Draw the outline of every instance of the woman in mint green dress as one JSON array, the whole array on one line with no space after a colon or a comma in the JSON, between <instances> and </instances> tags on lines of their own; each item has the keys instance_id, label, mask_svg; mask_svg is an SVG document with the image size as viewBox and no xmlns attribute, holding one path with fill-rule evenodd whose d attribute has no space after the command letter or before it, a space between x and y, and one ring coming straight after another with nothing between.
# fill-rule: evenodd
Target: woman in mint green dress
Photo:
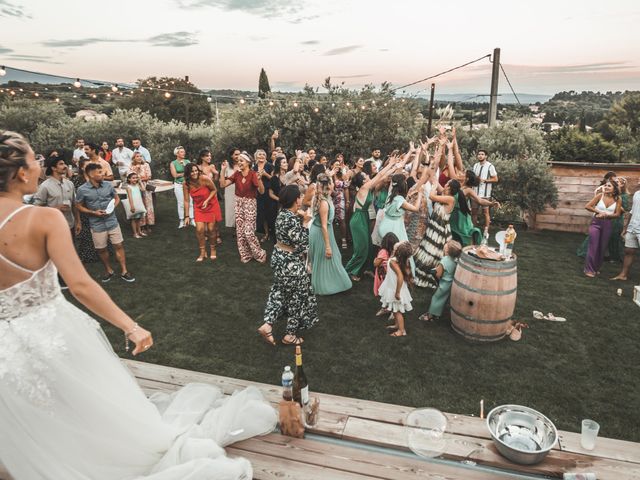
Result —
<instances>
[{"instance_id":1,"label":"woman in mint green dress","mask_svg":"<svg viewBox=\"0 0 640 480\"><path fill-rule=\"evenodd\" d=\"M449 299L458 259L462 252L462 247L458 241L450 240L444 245L444 255L437 266L435 276L439 280L437 288L432 297L428 312L420 316L419 319L425 321L431 321L442 316L443 311L446 304Z\"/></svg>"},{"instance_id":2,"label":"woman in mint green dress","mask_svg":"<svg viewBox=\"0 0 640 480\"><path fill-rule=\"evenodd\" d=\"M363 172L357 173L352 179L352 184L356 193L354 201L354 209L349 224L353 245L353 253L351 258L345 268L352 281L359 281L362 273L367 268L373 271L373 245L371 236L369 230L369 208L374 197L373 192L376 186L384 182L387 177L389 172L395 167L395 162L389 164L370 180Z\"/></svg>"},{"instance_id":3,"label":"woman in mint green dress","mask_svg":"<svg viewBox=\"0 0 640 480\"><path fill-rule=\"evenodd\" d=\"M319 174L317 178L316 191L313 201L313 219L309 232L309 260L312 266L311 276L313 289L316 295L331 295L348 290L352 285L350 278L342 264L342 257L334 236L332 224L334 218L335 208L330 196L332 187L330 179L326 174Z\"/></svg>"}]
</instances>

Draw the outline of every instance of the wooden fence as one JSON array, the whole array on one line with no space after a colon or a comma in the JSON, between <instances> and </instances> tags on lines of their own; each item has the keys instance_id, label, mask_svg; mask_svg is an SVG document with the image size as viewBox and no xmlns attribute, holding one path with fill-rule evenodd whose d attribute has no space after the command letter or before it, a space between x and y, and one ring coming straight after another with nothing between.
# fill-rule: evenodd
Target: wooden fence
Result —
<instances>
[{"instance_id":1,"label":"wooden fence","mask_svg":"<svg viewBox=\"0 0 640 480\"><path fill-rule=\"evenodd\" d=\"M592 214L585 209L585 205L593 198L594 191L604 176L609 171L614 171L619 176L627 178L629 190L632 195L638 188L638 182L640 178L640 164L575 163L571 162L550 162L558 191L558 208L548 208L543 212L537 215L535 219L535 228L550 230L587 233Z\"/></svg>"}]
</instances>

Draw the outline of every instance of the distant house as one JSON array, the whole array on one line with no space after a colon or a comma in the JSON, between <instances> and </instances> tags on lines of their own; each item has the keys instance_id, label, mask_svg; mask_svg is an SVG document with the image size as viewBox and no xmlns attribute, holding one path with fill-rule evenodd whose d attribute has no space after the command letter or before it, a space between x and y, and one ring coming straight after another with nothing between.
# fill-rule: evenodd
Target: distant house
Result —
<instances>
[{"instance_id":1,"label":"distant house","mask_svg":"<svg viewBox=\"0 0 640 480\"><path fill-rule=\"evenodd\" d=\"M556 122L542 122L541 124L541 128L543 131L548 133L553 131L558 130L562 127L561 126L560 124Z\"/></svg>"}]
</instances>

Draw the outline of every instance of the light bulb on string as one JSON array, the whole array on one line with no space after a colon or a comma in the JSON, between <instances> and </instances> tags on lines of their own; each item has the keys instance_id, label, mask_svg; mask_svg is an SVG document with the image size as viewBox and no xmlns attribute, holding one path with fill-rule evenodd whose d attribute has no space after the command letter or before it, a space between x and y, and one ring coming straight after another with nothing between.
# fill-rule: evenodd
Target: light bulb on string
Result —
<instances>
[{"instance_id":1,"label":"light bulb on string","mask_svg":"<svg viewBox=\"0 0 640 480\"><path fill-rule=\"evenodd\" d=\"M75 94L74 93L73 98L77 98L77 95Z\"/></svg>"},{"instance_id":2,"label":"light bulb on string","mask_svg":"<svg viewBox=\"0 0 640 480\"><path fill-rule=\"evenodd\" d=\"M384 106L386 107L387 105L386 101L383 105Z\"/></svg>"},{"instance_id":3,"label":"light bulb on string","mask_svg":"<svg viewBox=\"0 0 640 480\"><path fill-rule=\"evenodd\" d=\"M123 96L123 92L119 92L119 95L122 96Z\"/></svg>"},{"instance_id":4,"label":"light bulb on string","mask_svg":"<svg viewBox=\"0 0 640 480\"><path fill-rule=\"evenodd\" d=\"M209 96L207 98L207 102L211 103L213 99L211 98L213 97Z\"/></svg>"},{"instance_id":5,"label":"light bulb on string","mask_svg":"<svg viewBox=\"0 0 640 480\"><path fill-rule=\"evenodd\" d=\"M376 104L375 100L373 100L371 101L372 105L375 105Z\"/></svg>"},{"instance_id":6,"label":"light bulb on string","mask_svg":"<svg viewBox=\"0 0 640 480\"><path fill-rule=\"evenodd\" d=\"M348 107L352 105L351 104L350 102L346 102L346 106Z\"/></svg>"},{"instance_id":7,"label":"light bulb on string","mask_svg":"<svg viewBox=\"0 0 640 480\"><path fill-rule=\"evenodd\" d=\"M35 97L39 97L39 93L37 92L35 92L34 95Z\"/></svg>"},{"instance_id":8,"label":"light bulb on string","mask_svg":"<svg viewBox=\"0 0 640 480\"><path fill-rule=\"evenodd\" d=\"M16 94L16 92L12 90L11 89L10 94L15 96Z\"/></svg>"},{"instance_id":9,"label":"light bulb on string","mask_svg":"<svg viewBox=\"0 0 640 480\"><path fill-rule=\"evenodd\" d=\"M240 100L240 104L245 104L245 99L241 98Z\"/></svg>"},{"instance_id":10,"label":"light bulb on string","mask_svg":"<svg viewBox=\"0 0 640 480\"><path fill-rule=\"evenodd\" d=\"M75 86L73 87L80 88L82 85L79 78L77 78L73 85Z\"/></svg>"},{"instance_id":11,"label":"light bulb on string","mask_svg":"<svg viewBox=\"0 0 640 480\"><path fill-rule=\"evenodd\" d=\"M115 85L113 85L112 84L111 89L113 92L117 92L118 91L118 87L116 83Z\"/></svg>"},{"instance_id":12,"label":"light bulb on string","mask_svg":"<svg viewBox=\"0 0 640 480\"><path fill-rule=\"evenodd\" d=\"M19 88L19 91L21 92L25 91L21 88Z\"/></svg>"},{"instance_id":13,"label":"light bulb on string","mask_svg":"<svg viewBox=\"0 0 640 480\"><path fill-rule=\"evenodd\" d=\"M294 102L293 105L294 107L298 107L298 102Z\"/></svg>"},{"instance_id":14,"label":"light bulb on string","mask_svg":"<svg viewBox=\"0 0 640 480\"><path fill-rule=\"evenodd\" d=\"M274 102L273 101L269 101L269 106L274 106Z\"/></svg>"},{"instance_id":15,"label":"light bulb on string","mask_svg":"<svg viewBox=\"0 0 640 480\"><path fill-rule=\"evenodd\" d=\"M142 88L140 90L143 94L145 90L146 89Z\"/></svg>"},{"instance_id":16,"label":"light bulb on string","mask_svg":"<svg viewBox=\"0 0 640 480\"><path fill-rule=\"evenodd\" d=\"M111 94L109 93L108 92L106 96L108 97L111 97Z\"/></svg>"},{"instance_id":17,"label":"light bulb on string","mask_svg":"<svg viewBox=\"0 0 640 480\"><path fill-rule=\"evenodd\" d=\"M331 106L334 107L335 107L335 103L331 103Z\"/></svg>"},{"instance_id":18,"label":"light bulb on string","mask_svg":"<svg viewBox=\"0 0 640 480\"><path fill-rule=\"evenodd\" d=\"M0 77L1 77L5 76L7 72L5 66L0 66Z\"/></svg>"},{"instance_id":19,"label":"light bulb on string","mask_svg":"<svg viewBox=\"0 0 640 480\"><path fill-rule=\"evenodd\" d=\"M92 94L91 96L94 100L95 98L96 100L97 96L96 94Z\"/></svg>"},{"instance_id":20,"label":"light bulb on string","mask_svg":"<svg viewBox=\"0 0 640 480\"><path fill-rule=\"evenodd\" d=\"M165 92L164 95L164 97L168 99L169 98L171 97L171 93L169 92Z\"/></svg>"},{"instance_id":21,"label":"light bulb on string","mask_svg":"<svg viewBox=\"0 0 640 480\"><path fill-rule=\"evenodd\" d=\"M59 97L58 99L57 97L55 100L56 103L59 103L60 101Z\"/></svg>"},{"instance_id":22,"label":"light bulb on string","mask_svg":"<svg viewBox=\"0 0 640 480\"><path fill-rule=\"evenodd\" d=\"M361 110L365 110L366 108L365 104L364 106L363 104L361 107Z\"/></svg>"},{"instance_id":23,"label":"light bulb on string","mask_svg":"<svg viewBox=\"0 0 640 480\"><path fill-rule=\"evenodd\" d=\"M315 107L314 110L315 113L318 113L319 112L319 108L317 107Z\"/></svg>"}]
</instances>

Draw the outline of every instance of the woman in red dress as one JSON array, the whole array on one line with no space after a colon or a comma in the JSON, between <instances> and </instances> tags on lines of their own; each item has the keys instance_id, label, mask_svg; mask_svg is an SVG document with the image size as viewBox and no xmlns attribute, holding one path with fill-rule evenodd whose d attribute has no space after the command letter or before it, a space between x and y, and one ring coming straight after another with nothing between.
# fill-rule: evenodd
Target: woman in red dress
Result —
<instances>
[{"instance_id":1,"label":"woman in red dress","mask_svg":"<svg viewBox=\"0 0 640 480\"><path fill-rule=\"evenodd\" d=\"M183 190L184 194L185 205L189 206L189 195L193 200L195 221L196 227L196 236L199 244L200 254L196 261L201 263L206 256L206 239L208 239L210 248L210 259L214 261L217 257L216 253L217 223L222 220L221 210L216 195L216 188L212 180L205 175L201 174L200 170L197 165L190 163L185 165ZM188 208L185 212L185 222L190 221Z\"/></svg>"}]
</instances>

